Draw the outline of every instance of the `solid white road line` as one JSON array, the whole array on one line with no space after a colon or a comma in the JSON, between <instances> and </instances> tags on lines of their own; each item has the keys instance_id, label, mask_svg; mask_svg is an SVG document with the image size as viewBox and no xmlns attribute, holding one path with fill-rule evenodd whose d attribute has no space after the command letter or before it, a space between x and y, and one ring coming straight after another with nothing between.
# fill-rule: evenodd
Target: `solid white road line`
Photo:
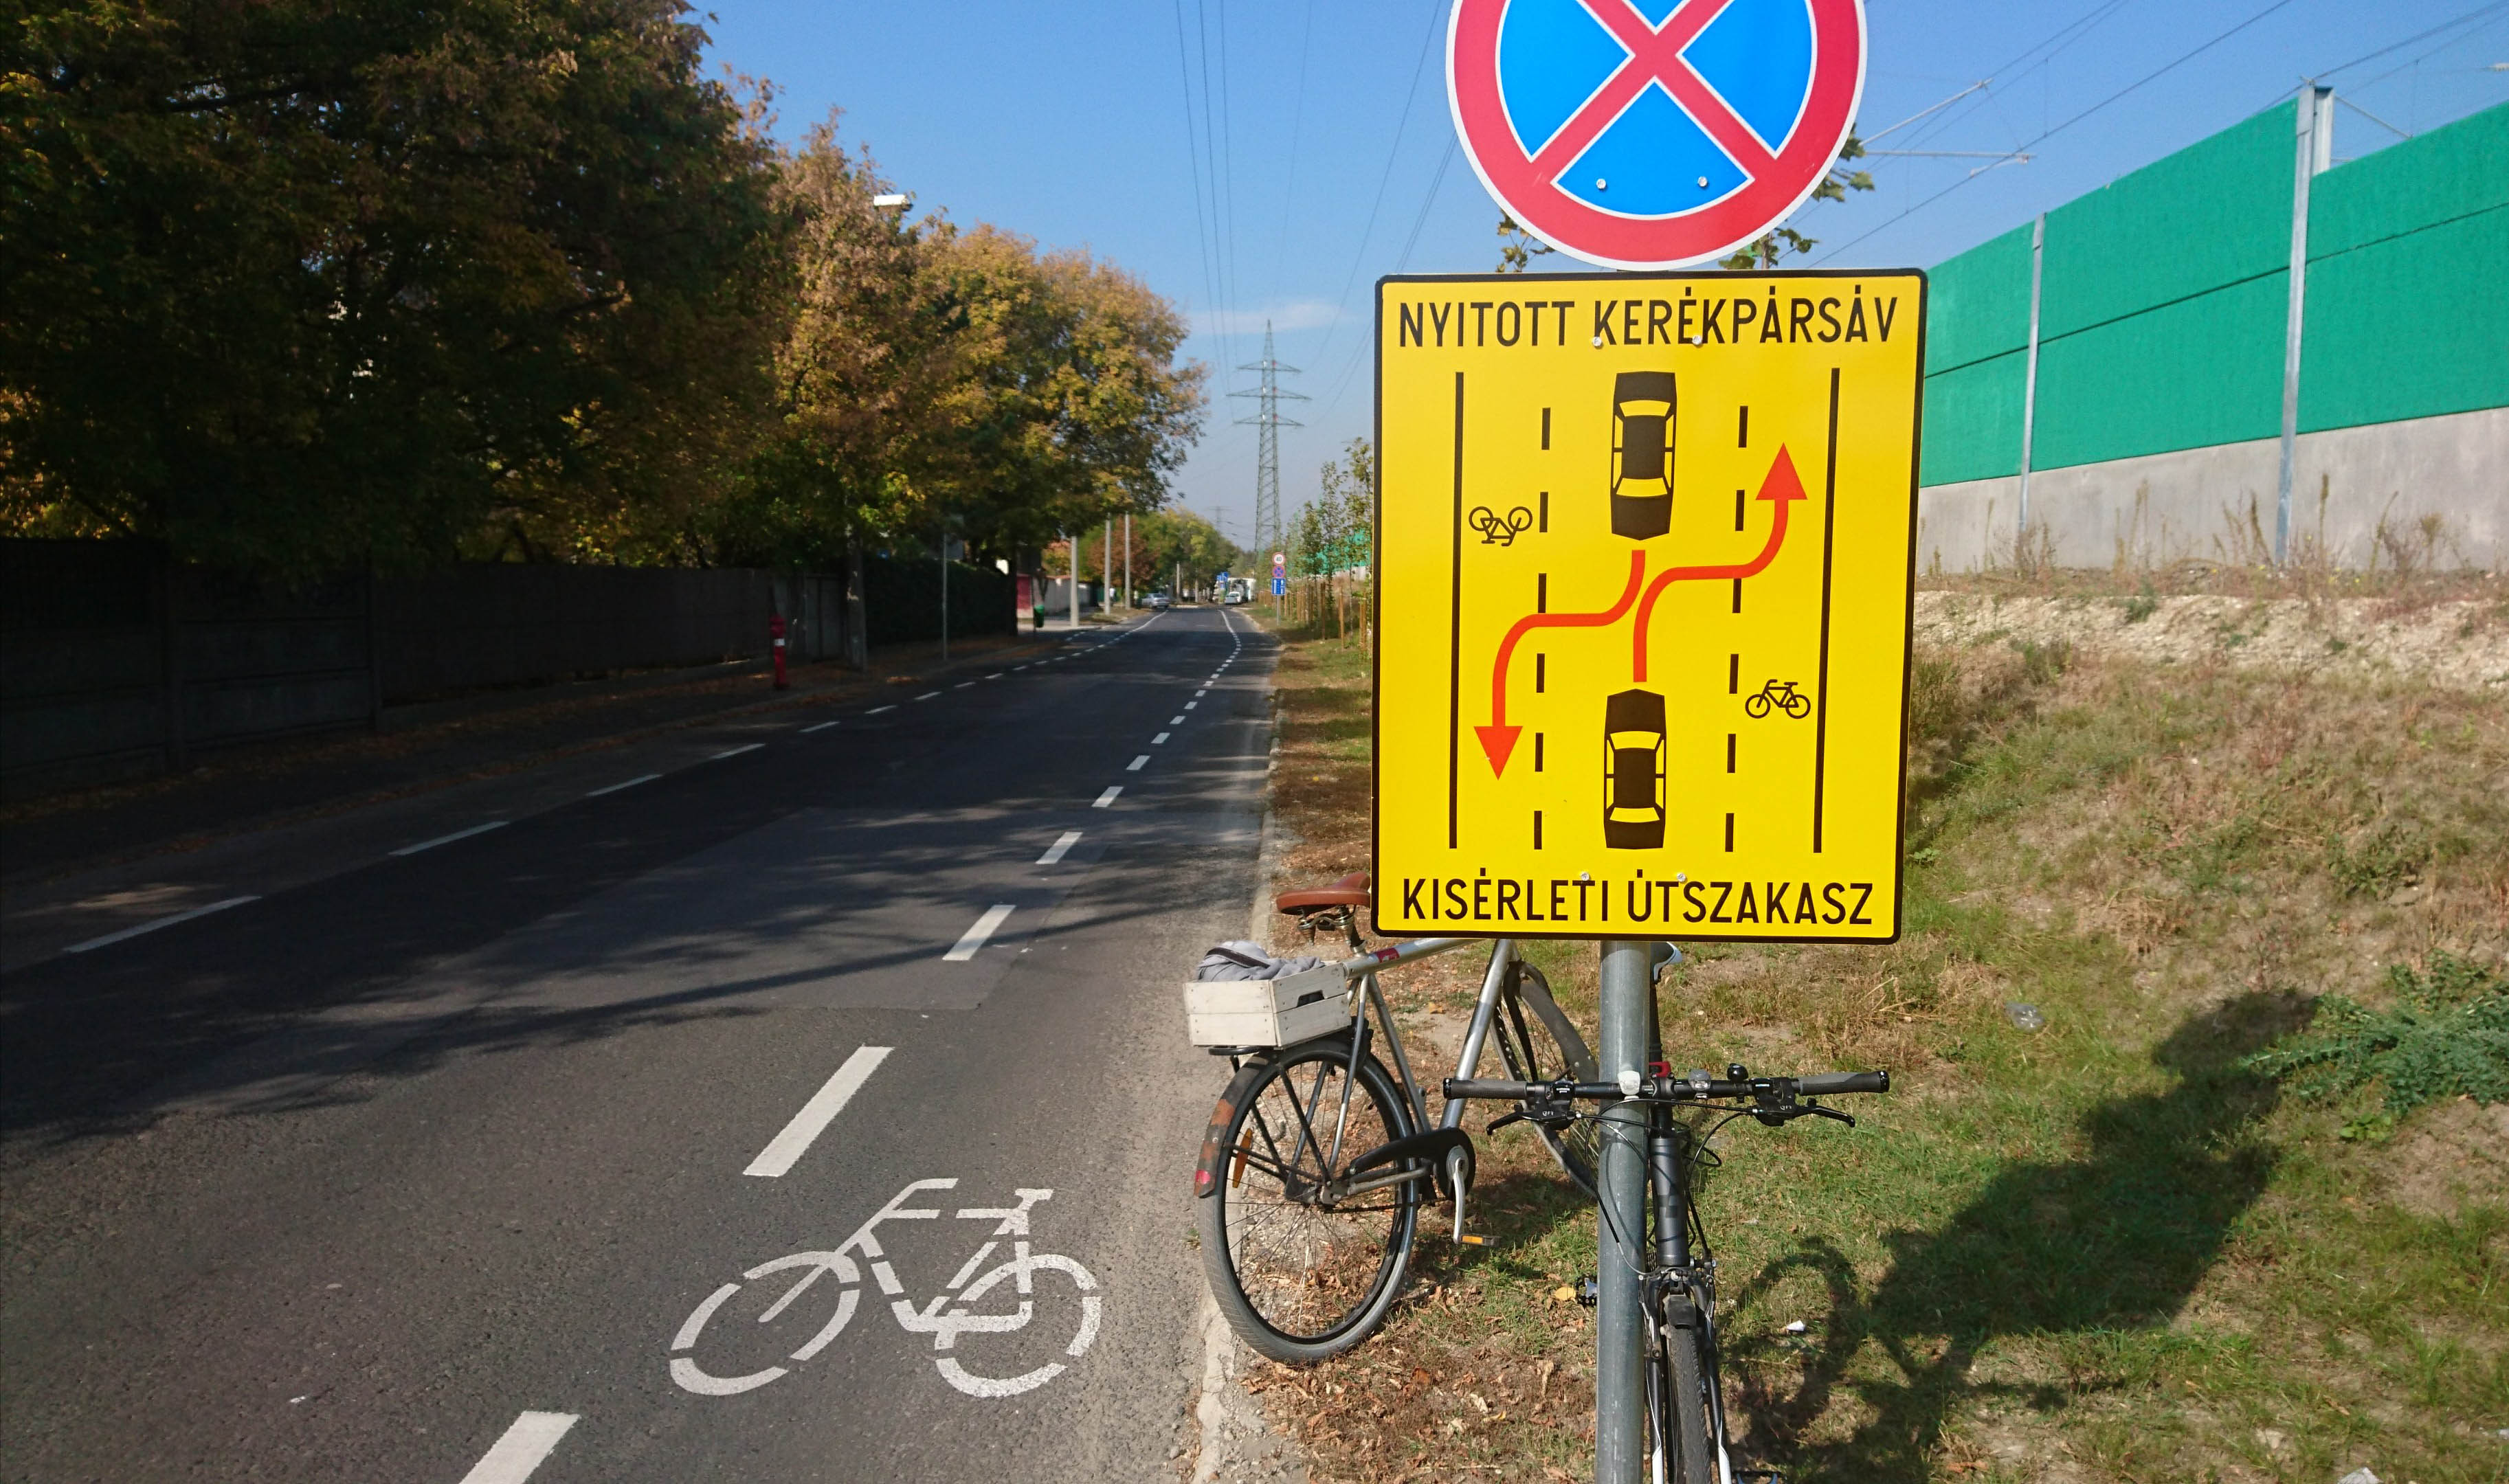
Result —
<instances>
[{"instance_id":1,"label":"solid white road line","mask_svg":"<svg viewBox=\"0 0 2509 1484\"><path fill-rule=\"evenodd\" d=\"M578 1415L525 1410L464 1478L461 1484L522 1484L554 1450L562 1438L579 1420Z\"/></svg>"},{"instance_id":2,"label":"solid white road line","mask_svg":"<svg viewBox=\"0 0 2509 1484\"><path fill-rule=\"evenodd\" d=\"M764 743L751 743L735 746L713 755L709 761L720 761L757 750L763 747Z\"/></svg>"},{"instance_id":3,"label":"solid white road line","mask_svg":"<svg viewBox=\"0 0 2509 1484\"><path fill-rule=\"evenodd\" d=\"M1109 786L1093 802L1092 807L1101 808L1109 807L1123 791L1122 786Z\"/></svg>"},{"instance_id":4,"label":"solid white road line","mask_svg":"<svg viewBox=\"0 0 2509 1484\"><path fill-rule=\"evenodd\" d=\"M1150 760L1149 755L1140 755L1127 765L1127 771L1138 771L1143 768Z\"/></svg>"},{"instance_id":5,"label":"solid white road line","mask_svg":"<svg viewBox=\"0 0 2509 1484\"><path fill-rule=\"evenodd\" d=\"M1067 852L1082 836L1083 832L1075 831L1064 832L1034 864L1041 866L1049 866L1061 862Z\"/></svg>"},{"instance_id":6,"label":"solid white road line","mask_svg":"<svg viewBox=\"0 0 2509 1484\"><path fill-rule=\"evenodd\" d=\"M1152 738L1152 745L1163 745L1170 737L1172 733L1168 731L1161 731Z\"/></svg>"},{"instance_id":7,"label":"solid white road line","mask_svg":"<svg viewBox=\"0 0 2509 1484\"><path fill-rule=\"evenodd\" d=\"M892 1051L889 1047L862 1046L853 1053L745 1169L744 1175L774 1178L785 1175L849 1101Z\"/></svg>"},{"instance_id":8,"label":"solid white road line","mask_svg":"<svg viewBox=\"0 0 2509 1484\"><path fill-rule=\"evenodd\" d=\"M890 704L872 709L866 712L865 716L875 716L897 709L896 704Z\"/></svg>"},{"instance_id":9,"label":"solid white road line","mask_svg":"<svg viewBox=\"0 0 2509 1484\"><path fill-rule=\"evenodd\" d=\"M508 822L500 820L486 823L393 850L389 854L394 857L405 857L449 843L486 833L505 826Z\"/></svg>"},{"instance_id":10,"label":"solid white road line","mask_svg":"<svg viewBox=\"0 0 2509 1484\"><path fill-rule=\"evenodd\" d=\"M921 701L936 698L943 693L940 691L936 690L913 697L917 701Z\"/></svg>"},{"instance_id":11,"label":"solid white road line","mask_svg":"<svg viewBox=\"0 0 2509 1484\"><path fill-rule=\"evenodd\" d=\"M801 734L808 734L839 725L839 721L831 720L801 728Z\"/></svg>"},{"instance_id":12,"label":"solid white road line","mask_svg":"<svg viewBox=\"0 0 2509 1484\"><path fill-rule=\"evenodd\" d=\"M601 797L659 779L662 775L658 773L650 773L588 792L584 797L589 798Z\"/></svg>"},{"instance_id":13,"label":"solid white road line","mask_svg":"<svg viewBox=\"0 0 2509 1484\"><path fill-rule=\"evenodd\" d=\"M1015 909L1014 905L996 904L987 909L944 956L945 961L959 962L971 960L982 946Z\"/></svg>"},{"instance_id":14,"label":"solid white road line","mask_svg":"<svg viewBox=\"0 0 2509 1484\"><path fill-rule=\"evenodd\" d=\"M175 913L70 946L61 951L68 953L82 953L134 938L153 931L259 900L257 895L243 895Z\"/></svg>"}]
</instances>

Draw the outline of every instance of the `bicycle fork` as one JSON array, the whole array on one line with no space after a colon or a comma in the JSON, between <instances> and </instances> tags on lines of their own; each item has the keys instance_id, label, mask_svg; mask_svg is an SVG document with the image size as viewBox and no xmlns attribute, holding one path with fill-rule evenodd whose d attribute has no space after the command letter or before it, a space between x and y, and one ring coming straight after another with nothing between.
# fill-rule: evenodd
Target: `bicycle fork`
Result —
<instances>
[{"instance_id":1,"label":"bicycle fork","mask_svg":"<svg viewBox=\"0 0 2509 1484\"><path fill-rule=\"evenodd\" d=\"M1651 1307L1654 1321L1666 1327L1648 1351L1650 1368L1660 1370L1666 1364L1664 1346L1693 1343L1700 1358L1704 1389L1704 1407L1720 1484L1735 1484L1727 1449L1714 1324L1713 1272L1693 1263L1688 1217L1691 1198L1686 1186L1692 1132L1660 1105L1648 1109L1647 1159L1654 1228L1649 1278L1661 1301ZM1670 1414L1656 1418L1658 1443L1653 1464L1657 1484L1666 1484L1666 1462L1677 1436L1678 1419ZM1650 1392L1669 1408L1675 1377L1662 1374Z\"/></svg>"}]
</instances>

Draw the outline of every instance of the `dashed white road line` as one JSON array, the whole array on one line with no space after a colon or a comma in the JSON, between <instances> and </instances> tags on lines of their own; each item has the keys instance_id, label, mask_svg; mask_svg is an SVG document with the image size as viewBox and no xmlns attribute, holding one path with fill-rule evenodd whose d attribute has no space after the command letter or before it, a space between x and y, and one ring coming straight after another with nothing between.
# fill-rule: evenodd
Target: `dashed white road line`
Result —
<instances>
[{"instance_id":1,"label":"dashed white road line","mask_svg":"<svg viewBox=\"0 0 2509 1484\"><path fill-rule=\"evenodd\" d=\"M66 953L82 953L126 941L154 931L259 900L258 895L243 895L165 916L67 946L62 951Z\"/></svg>"},{"instance_id":2,"label":"dashed white road line","mask_svg":"<svg viewBox=\"0 0 2509 1484\"><path fill-rule=\"evenodd\" d=\"M1093 802L1092 807L1101 808L1108 808L1123 791L1122 786L1109 786Z\"/></svg>"},{"instance_id":3,"label":"dashed white road line","mask_svg":"<svg viewBox=\"0 0 2509 1484\"><path fill-rule=\"evenodd\" d=\"M971 681L967 682L958 683L952 688L971 688L976 682Z\"/></svg>"},{"instance_id":4,"label":"dashed white road line","mask_svg":"<svg viewBox=\"0 0 2509 1484\"><path fill-rule=\"evenodd\" d=\"M552 1452L579 1419L578 1415L525 1410L462 1480L462 1484L522 1484Z\"/></svg>"},{"instance_id":5,"label":"dashed white road line","mask_svg":"<svg viewBox=\"0 0 2509 1484\"><path fill-rule=\"evenodd\" d=\"M915 701L922 701L936 698L942 694L938 689L914 697Z\"/></svg>"},{"instance_id":6,"label":"dashed white road line","mask_svg":"<svg viewBox=\"0 0 2509 1484\"><path fill-rule=\"evenodd\" d=\"M988 681L997 679L1004 678L1004 674L1001 671L982 677Z\"/></svg>"},{"instance_id":7,"label":"dashed white road line","mask_svg":"<svg viewBox=\"0 0 2509 1484\"><path fill-rule=\"evenodd\" d=\"M751 743L736 746L712 755L711 761L720 761L757 750L763 747L764 743Z\"/></svg>"},{"instance_id":8,"label":"dashed white road line","mask_svg":"<svg viewBox=\"0 0 2509 1484\"><path fill-rule=\"evenodd\" d=\"M1168 731L1162 731L1153 736L1152 745L1163 745L1170 737L1172 733Z\"/></svg>"},{"instance_id":9,"label":"dashed white road line","mask_svg":"<svg viewBox=\"0 0 2509 1484\"><path fill-rule=\"evenodd\" d=\"M808 734L817 732L840 724L838 720L831 720L799 729L802 734Z\"/></svg>"},{"instance_id":10,"label":"dashed white road line","mask_svg":"<svg viewBox=\"0 0 2509 1484\"><path fill-rule=\"evenodd\" d=\"M1198 701L1189 701L1184 704L1183 709L1188 712L1194 709L1198 706ZM1178 720L1181 721L1181 717Z\"/></svg>"},{"instance_id":11,"label":"dashed white road line","mask_svg":"<svg viewBox=\"0 0 2509 1484\"><path fill-rule=\"evenodd\" d=\"M1198 698L1208 693L1210 687L1207 684L1204 687L1200 687L1194 692L1194 696Z\"/></svg>"},{"instance_id":12,"label":"dashed white road line","mask_svg":"<svg viewBox=\"0 0 2509 1484\"><path fill-rule=\"evenodd\" d=\"M1185 719L1183 715L1180 714L1172 719L1170 725L1175 726L1181 725Z\"/></svg>"},{"instance_id":13,"label":"dashed white road line","mask_svg":"<svg viewBox=\"0 0 2509 1484\"><path fill-rule=\"evenodd\" d=\"M1143 768L1150 760L1149 755L1139 755L1127 766L1127 771L1138 771Z\"/></svg>"},{"instance_id":14,"label":"dashed white road line","mask_svg":"<svg viewBox=\"0 0 2509 1484\"><path fill-rule=\"evenodd\" d=\"M894 703L871 709L864 714L867 716L875 716L898 709Z\"/></svg>"},{"instance_id":15,"label":"dashed white road line","mask_svg":"<svg viewBox=\"0 0 2509 1484\"><path fill-rule=\"evenodd\" d=\"M997 904L989 908L944 955L944 961L960 962L971 960L984 944L1015 909L1015 905Z\"/></svg>"},{"instance_id":16,"label":"dashed white road line","mask_svg":"<svg viewBox=\"0 0 2509 1484\"><path fill-rule=\"evenodd\" d=\"M1062 861L1070 848L1082 838L1083 832L1074 830L1063 833L1034 864L1041 866L1050 866Z\"/></svg>"},{"instance_id":17,"label":"dashed white road line","mask_svg":"<svg viewBox=\"0 0 2509 1484\"><path fill-rule=\"evenodd\" d=\"M892 1051L892 1047L861 1046L850 1056L743 1170L744 1175L773 1178L785 1175L850 1100Z\"/></svg>"},{"instance_id":18,"label":"dashed white road line","mask_svg":"<svg viewBox=\"0 0 2509 1484\"><path fill-rule=\"evenodd\" d=\"M659 779L662 775L658 773L648 773L591 791L586 794L584 798L598 798Z\"/></svg>"},{"instance_id":19,"label":"dashed white road line","mask_svg":"<svg viewBox=\"0 0 2509 1484\"><path fill-rule=\"evenodd\" d=\"M394 857L405 857L505 827L509 822L499 820L485 823L393 850L389 854Z\"/></svg>"}]
</instances>

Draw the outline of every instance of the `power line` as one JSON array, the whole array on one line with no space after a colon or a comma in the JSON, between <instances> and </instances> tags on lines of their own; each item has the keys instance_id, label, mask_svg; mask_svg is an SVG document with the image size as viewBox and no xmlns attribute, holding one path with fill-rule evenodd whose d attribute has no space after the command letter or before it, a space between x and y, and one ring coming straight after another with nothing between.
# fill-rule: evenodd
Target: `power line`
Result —
<instances>
[{"instance_id":1,"label":"power line","mask_svg":"<svg viewBox=\"0 0 2509 1484\"><path fill-rule=\"evenodd\" d=\"M1399 156L1400 146L1411 116L1421 77L1438 31L1438 24L1445 16L1443 6L1433 6L1418 60L1398 122L1397 129L1365 229L1354 251L1354 258L1343 287L1335 302L1335 312L1318 354L1320 361L1338 329L1343 308L1366 256L1366 249Z\"/></svg>"},{"instance_id":2,"label":"power line","mask_svg":"<svg viewBox=\"0 0 2509 1484\"><path fill-rule=\"evenodd\" d=\"M1446 146L1420 206L1394 270L1397 275L1404 272L1434 205L1440 195L1458 147L1458 139L1450 133ZM1359 362L1364 357L1363 349L1354 350L1334 387L1331 396L1325 405L1325 416L1329 418L1353 379Z\"/></svg>"},{"instance_id":3,"label":"power line","mask_svg":"<svg viewBox=\"0 0 2509 1484\"><path fill-rule=\"evenodd\" d=\"M2315 80L2324 81L2340 72L2415 44L2468 21L2509 7L2509 0L2491 0L2491 2L2421 32L2315 74Z\"/></svg>"},{"instance_id":4,"label":"power line","mask_svg":"<svg viewBox=\"0 0 2509 1484\"><path fill-rule=\"evenodd\" d=\"M1274 296L1278 295L1286 260L1286 242L1294 210L1296 170L1303 116L1303 105L1314 17L1314 0L1306 0L1292 125L1284 188L1281 226L1272 281Z\"/></svg>"},{"instance_id":5,"label":"power line","mask_svg":"<svg viewBox=\"0 0 2509 1484\"><path fill-rule=\"evenodd\" d=\"M1187 128L1185 141L1195 202L1198 251L1201 257L1206 301L1216 313L1219 310L1213 268L1211 239L1205 230L1201 167L1194 131L1190 61L1181 11L1182 0L1174 0L1180 58L1180 80Z\"/></svg>"},{"instance_id":6,"label":"power line","mask_svg":"<svg viewBox=\"0 0 2509 1484\"><path fill-rule=\"evenodd\" d=\"M2016 152L2025 151L2100 111L2291 4L2293 0L2275 0L2243 20L2076 114L2017 146ZM1947 196L1978 177L1973 173L1955 182L1835 248L1815 262L1825 262Z\"/></svg>"}]
</instances>

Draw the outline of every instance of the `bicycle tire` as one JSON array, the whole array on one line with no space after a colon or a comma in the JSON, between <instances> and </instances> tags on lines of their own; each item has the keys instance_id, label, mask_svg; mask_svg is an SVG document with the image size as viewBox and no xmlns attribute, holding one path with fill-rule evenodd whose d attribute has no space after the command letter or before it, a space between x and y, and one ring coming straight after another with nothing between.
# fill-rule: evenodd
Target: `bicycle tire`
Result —
<instances>
[{"instance_id":1,"label":"bicycle tire","mask_svg":"<svg viewBox=\"0 0 2509 1484\"><path fill-rule=\"evenodd\" d=\"M1772 700L1764 693L1755 693L1745 699L1743 705L1747 717L1754 720L1766 718L1769 714Z\"/></svg>"},{"instance_id":2,"label":"bicycle tire","mask_svg":"<svg viewBox=\"0 0 2509 1484\"><path fill-rule=\"evenodd\" d=\"M1196 1197L1196 1225L1209 1287L1223 1317L1250 1348L1284 1363L1308 1363L1346 1352L1377 1328L1398 1293L1414 1241L1426 1177L1369 1192L1333 1210L1295 1198L1291 1187L1331 1177L1381 1143L1416 1132L1407 1102L1391 1075L1371 1054L1361 1058L1341 1149L1328 1146L1348 1074L1349 1042L1336 1038L1309 1042L1247 1063L1224 1093L1210 1132L1219 1153L1210 1194ZM1317 1151L1299 1138L1300 1108L1328 1147ZM1410 1161L1405 1168L1426 1170L1425 1161Z\"/></svg>"},{"instance_id":3,"label":"bicycle tire","mask_svg":"<svg viewBox=\"0 0 2509 1484\"><path fill-rule=\"evenodd\" d=\"M1651 1382L1658 1392L1649 1411L1653 1447L1663 1455L1663 1477L1670 1484L1718 1484L1707 1396L1712 1372L1702 1355L1704 1330L1694 1311L1689 1327L1673 1324L1662 1313L1652 1317L1657 1333L1656 1363L1649 1367ZM1666 1304L1688 1309L1687 1301L1675 1298Z\"/></svg>"},{"instance_id":4,"label":"bicycle tire","mask_svg":"<svg viewBox=\"0 0 2509 1484\"><path fill-rule=\"evenodd\" d=\"M1784 709L1789 717L1796 720L1802 720L1809 716L1813 708L1811 699L1798 693L1789 693L1784 703Z\"/></svg>"},{"instance_id":5,"label":"bicycle tire","mask_svg":"<svg viewBox=\"0 0 2509 1484\"><path fill-rule=\"evenodd\" d=\"M1497 1026L1502 1054L1514 1080L1551 1081L1564 1074L1584 1083L1597 1080L1597 1061L1579 1030L1555 1003L1545 976L1537 968L1519 961L1511 967ZM1586 1120L1559 1131L1536 1124L1541 1137L1563 1171L1589 1197L1596 1191L1600 1132L1593 1122ZM1549 1044L1520 1045L1519 1037L1543 1036ZM1530 1023L1512 1012L1518 1004L1532 1013Z\"/></svg>"}]
</instances>

